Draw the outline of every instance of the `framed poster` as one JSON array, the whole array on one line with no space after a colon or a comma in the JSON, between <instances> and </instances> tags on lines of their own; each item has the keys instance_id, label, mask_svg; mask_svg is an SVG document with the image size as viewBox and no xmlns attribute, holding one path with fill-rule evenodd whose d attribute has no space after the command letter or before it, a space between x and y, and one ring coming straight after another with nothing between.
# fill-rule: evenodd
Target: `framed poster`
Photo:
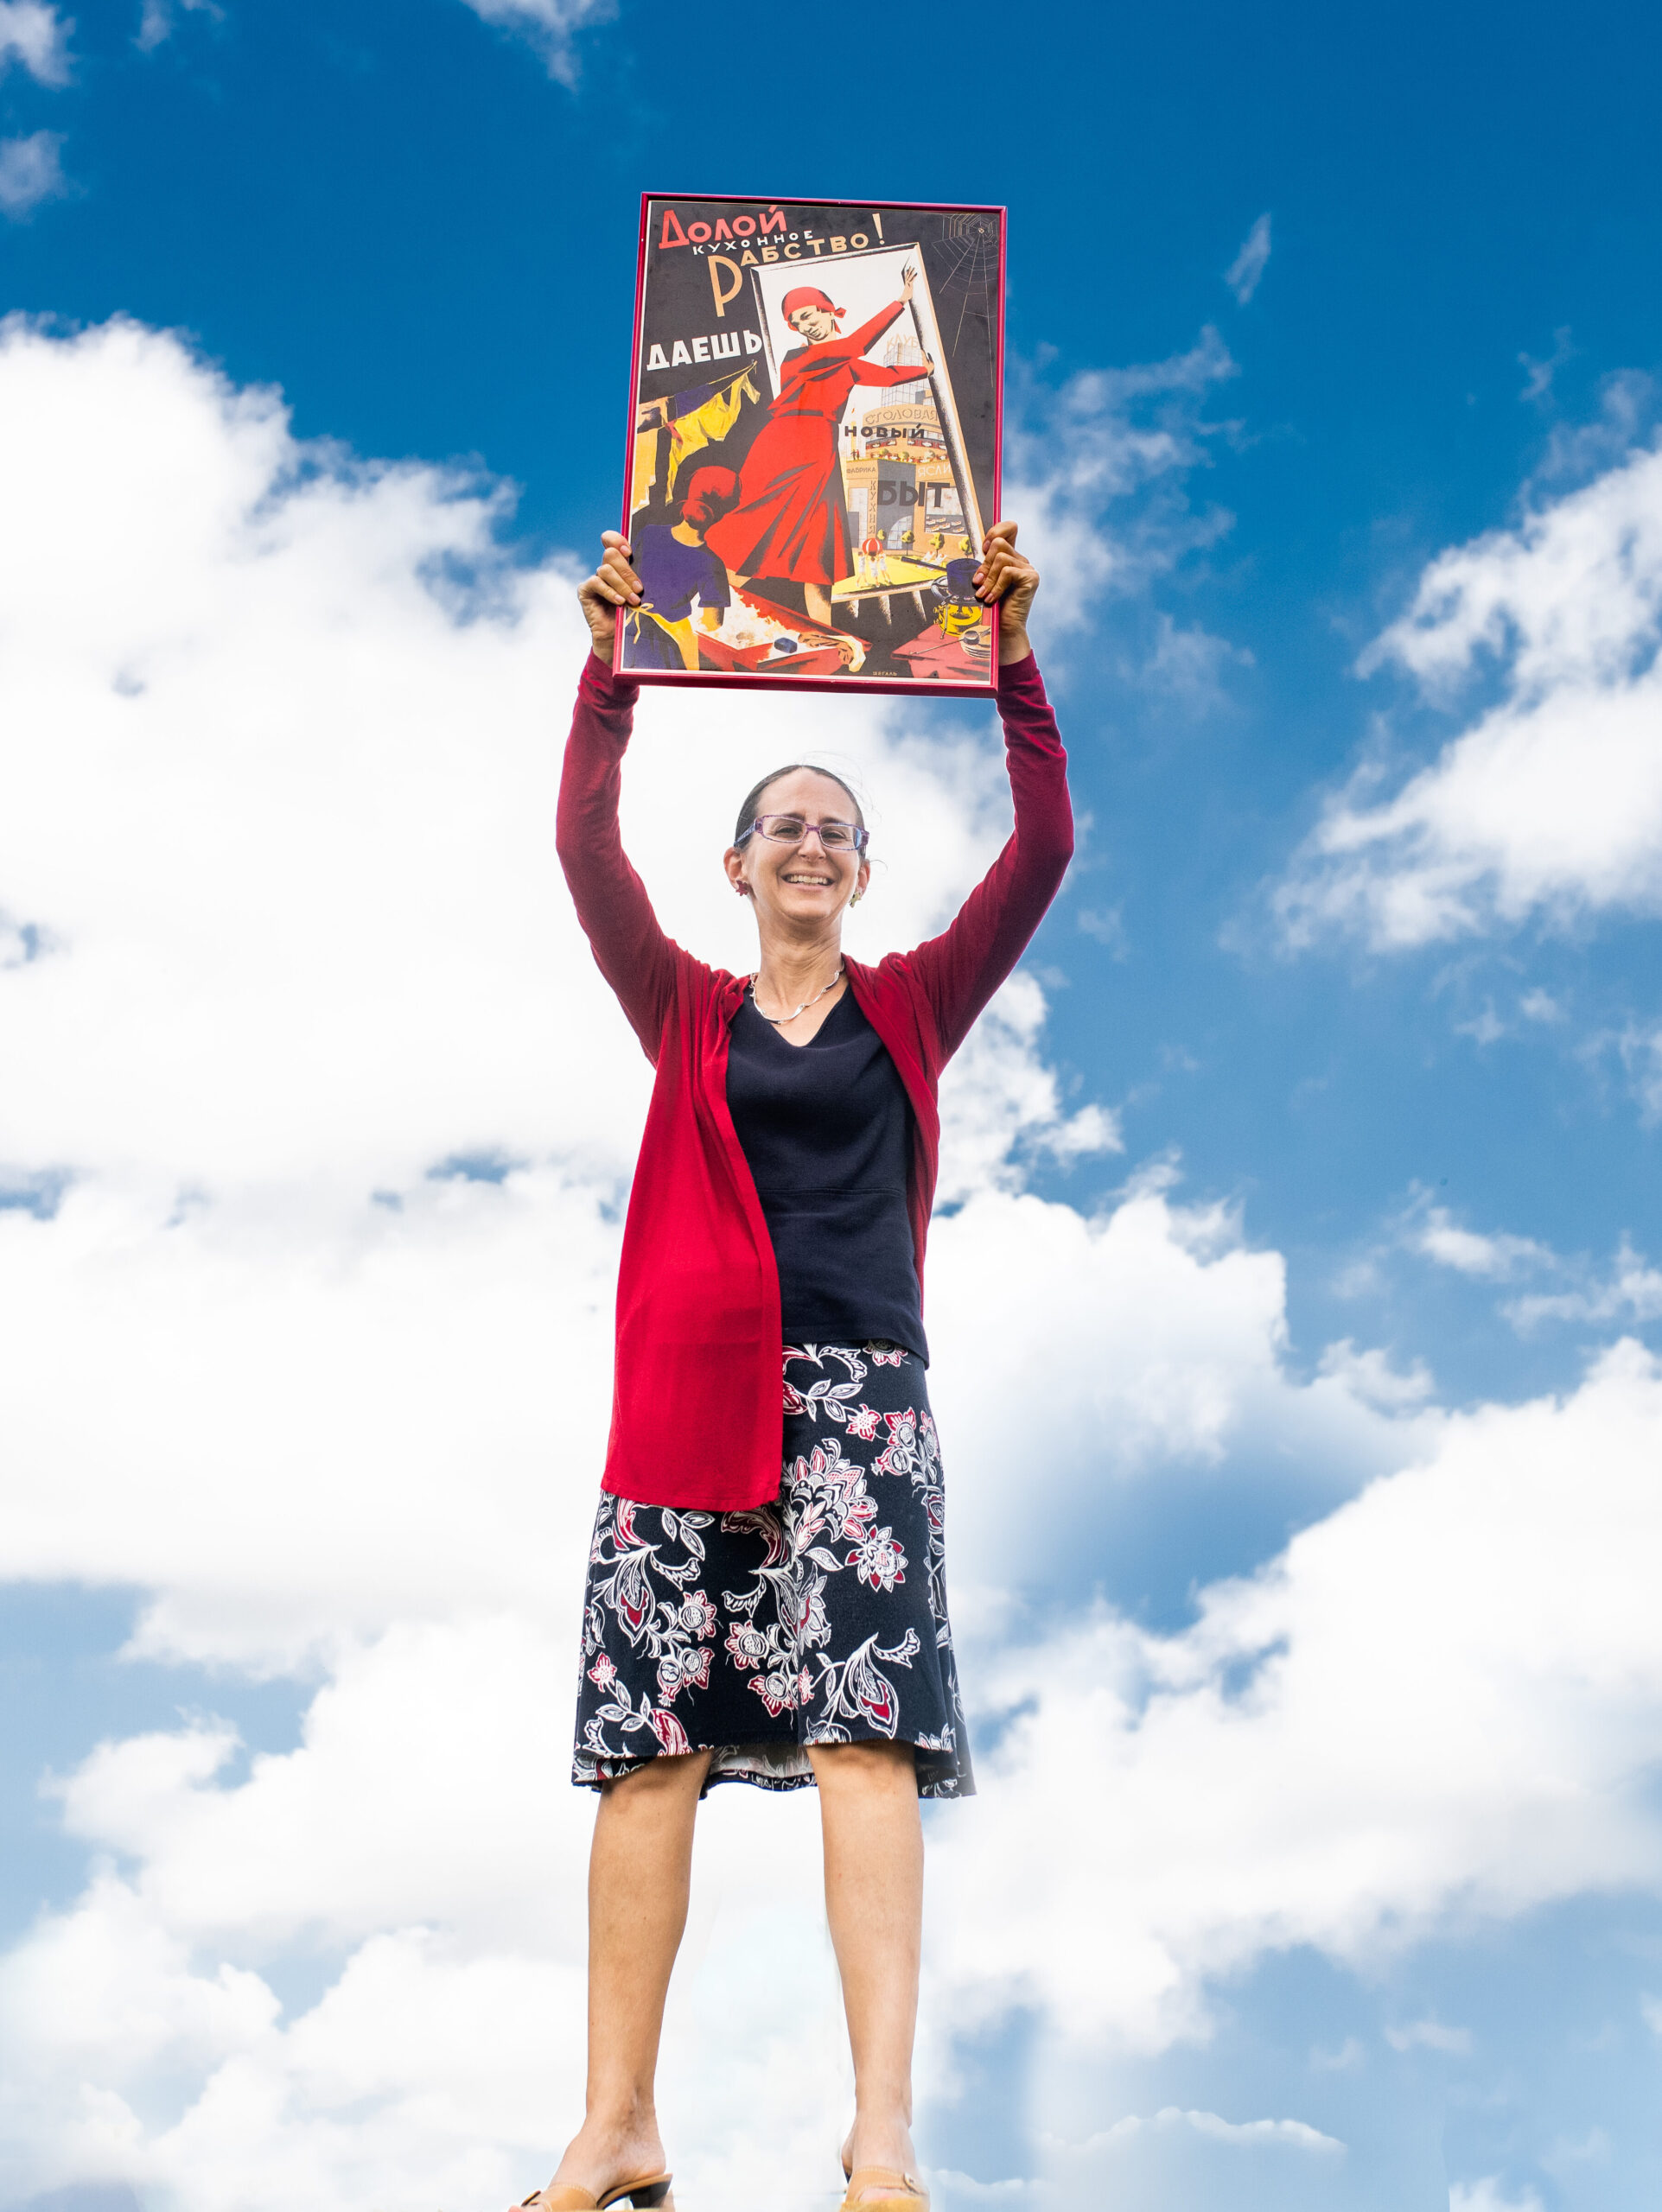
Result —
<instances>
[{"instance_id":1,"label":"framed poster","mask_svg":"<svg viewBox=\"0 0 1662 2212\"><path fill-rule=\"evenodd\" d=\"M646 602L619 618L615 667L645 681L990 695L997 687L997 613L974 598L983 531L998 517L1005 219L1002 207L853 204L647 194L642 200L623 522Z\"/></svg>"}]
</instances>

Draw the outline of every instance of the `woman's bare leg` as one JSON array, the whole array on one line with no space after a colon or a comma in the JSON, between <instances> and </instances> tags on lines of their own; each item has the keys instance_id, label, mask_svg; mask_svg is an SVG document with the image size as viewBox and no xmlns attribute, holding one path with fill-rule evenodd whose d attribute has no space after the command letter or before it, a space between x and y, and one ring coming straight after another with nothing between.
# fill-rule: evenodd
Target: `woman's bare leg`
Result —
<instances>
[{"instance_id":1,"label":"woman's bare leg","mask_svg":"<svg viewBox=\"0 0 1662 2212\"><path fill-rule=\"evenodd\" d=\"M624 2180L662 2171L665 2160L655 2114L654 2077L667 1986L686 1919L695 1815L710 1756L706 1752L678 1757L661 1756L602 1789L592 1844L589 1886L588 2066L585 2120L560 2161L553 2183L575 2184L598 2196Z\"/></svg>"},{"instance_id":2,"label":"woman's bare leg","mask_svg":"<svg viewBox=\"0 0 1662 2212\"><path fill-rule=\"evenodd\" d=\"M906 2172L916 2170L909 2129L912 2113L911 2066L917 2006L921 1929L923 1849L914 1748L909 1745L863 1742L810 1748L821 1800L827 1914L839 1969L856 2077L856 2118L844 2152L851 2166L876 2165Z\"/></svg>"}]
</instances>

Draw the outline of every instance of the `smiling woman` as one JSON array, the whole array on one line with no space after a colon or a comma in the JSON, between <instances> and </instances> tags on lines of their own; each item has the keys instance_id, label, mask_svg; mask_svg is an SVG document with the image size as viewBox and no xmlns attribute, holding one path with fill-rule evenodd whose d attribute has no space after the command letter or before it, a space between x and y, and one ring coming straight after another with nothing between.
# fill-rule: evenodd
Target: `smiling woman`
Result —
<instances>
[{"instance_id":1,"label":"smiling woman","mask_svg":"<svg viewBox=\"0 0 1662 2212\"><path fill-rule=\"evenodd\" d=\"M586 2119L548 2186L523 2201L540 2212L670 2202L653 2089L665 1998L686 1912L695 1806L714 1782L821 1790L827 1904L854 2056L857 2110L844 2150L848 2207L922 2212L909 2126L923 1887L919 1798L973 1793L946 1591L942 1463L927 1389L921 1271L938 1168L939 1073L1029 942L1073 852L1065 757L1025 633L1038 577L1002 523L984 540L977 594L1003 603L1001 688L1016 828L992 868L943 935L870 969L842 954L843 916L869 885L868 833L856 797L830 772L800 762L773 772L746 796L723 865L756 918L761 957L748 979L706 966L665 938L618 836L621 770L638 687L612 670L618 611L640 606L643 582L615 532L581 595L592 634L561 783L557 849L594 956L658 1071L621 1255L613 1423L586 1591L574 1781L601 1791L590 1877L589 2049Z\"/></svg>"}]
</instances>

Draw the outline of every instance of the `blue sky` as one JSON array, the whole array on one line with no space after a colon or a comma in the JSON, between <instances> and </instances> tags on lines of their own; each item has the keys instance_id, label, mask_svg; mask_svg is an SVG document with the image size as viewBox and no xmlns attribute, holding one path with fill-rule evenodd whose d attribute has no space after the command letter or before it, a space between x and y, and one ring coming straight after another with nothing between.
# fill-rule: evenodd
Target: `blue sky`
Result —
<instances>
[{"instance_id":1,"label":"blue sky","mask_svg":"<svg viewBox=\"0 0 1662 2212\"><path fill-rule=\"evenodd\" d=\"M551 867L552 741L580 654L568 584L616 505L637 196L642 187L1009 204L1009 496L1047 575L1035 627L1086 827L1076 869L1015 987L958 1070L948 1206L931 1260L938 1406L958 1477L957 1592L988 1785L931 1827L939 1878L919 2139L946 2207L1115 2202L1621 2212L1656 2193L1662 2031L1662 1652L1648 1618L1662 1524L1659 643L1662 588L1658 28L1641 10L1062 9L1032 38L989 6L870 30L565 0L407 0L404 6L0 0L0 998L3 1547L0 2033L29 2032L0 2202L102 2212L234 2202L492 2204L557 2141L569 2035L527 2058L522 2024L573 2002L583 1818L560 1782L572 1580L603 1422L608 1270L645 1077L575 942ZM745 2015L780 2096L778 2142L752 2143L738 2082L676 2075L690 2212L734 2165L784 2203L821 2204L839 2062L812 1891L811 1808L716 1804L679 2031ZM844 701L804 705L793 735L851 763L875 795L882 854L869 947L933 927L1002 834L990 715ZM744 957L695 836L781 744L755 702L648 699L630 830L671 925L720 958ZM778 1898L746 1887L753 1849L802 1859ZM800 1969L794 2014L756 1962L770 1945ZM498 1813L525 1789L547 1862Z\"/></svg>"}]
</instances>

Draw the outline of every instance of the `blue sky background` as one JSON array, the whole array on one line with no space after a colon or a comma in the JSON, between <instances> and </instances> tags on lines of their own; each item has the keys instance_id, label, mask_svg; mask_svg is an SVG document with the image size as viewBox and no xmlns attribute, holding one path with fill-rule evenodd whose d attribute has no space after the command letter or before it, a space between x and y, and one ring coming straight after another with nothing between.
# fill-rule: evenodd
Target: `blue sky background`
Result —
<instances>
[{"instance_id":1,"label":"blue sky background","mask_svg":"<svg viewBox=\"0 0 1662 2212\"><path fill-rule=\"evenodd\" d=\"M53 347L120 315L184 343L235 389L274 386L324 480L374 459L513 488L468 544L445 556L545 642L544 728L557 726L576 642L541 609L615 514L638 193L644 186L1009 206L1009 511L1048 551L1036 636L1089 834L1027 967L1048 1008L1043 1035L1000 1033L1022 1070L1051 1069L1054 1111L1009 1123L1007 1160L983 1192L1099 1223L1120 1205L1220 1209L1193 1250L1284 1261L1284 1333L1266 1290L1265 1363L1217 1448L1135 1444L1111 1407L1067 1429L1073 1535L972 1616L987 1742L1041 1698L990 1686L1100 1615L1179 1641L1206 1617L1197 1593L1222 1578L1253 1575L1373 1478L1444 1448L1412 1424L1572 1401L1619 1338L1662 1350L1662 830L1611 893L1575 871L1502 912L1411 943L1317 899L1302 939L1286 901L1325 878L1315 843L1334 809L1359 816L1525 690L1505 623L1441 696L1390 657L1358 670L1448 550L1601 493L1652 448L1662 369L1662 37L1640 8L1061 8L1039 19L977 4L909 17L709 16L629 0L608 18L551 0L80 4L4 0L0 22L0 308L36 321ZM922 2141L944 2202L1048 2205L1071 2171L1052 2139L1099 2139L1085 2184L1138 2206L1627 2212L1662 2183L1661 1698L1649 1645L1604 1670L1565 1643L1542 1659L1631 1748L1603 1777L1563 1785L1621 1802L1619 1840L1517 1885L1457 1853L1436 1905L1391 1895L1353 1924L1277 1923L1183 1955L1209 2026L1069 2021L1066 1994L1003 1985L927 2062ZM40 1785L114 1745L219 1718L242 1732L216 1789L302 1742L303 1716L347 1662L309 1629L239 1657L234 1637L159 1630L136 1656L133 1624L169 1584L68 1540L15 1548L3 1608L5 1941L22 1948L141 1847ZM210 2057L169 2060L171 2087L132 2094L149 2149L97 2152L24 2114L0 2202L114 2212L194 2201L155 2145ZM960 823L904 734L921 729L984 760L990 718L920 709L862 741L890 764L921 872L948 881L982 820ZM59 1187L99 1188L104 1166L42 1107L0 1127L12 1226L56 1227ZM1634 820L1650 801L1659 559L1612 538L1649 613L1598 673L1594 703L1632 697ZM245 1963L258 1955L290 2018L317 2003L366 1936L198 1931ZM678 804L697 804L706 736L719 802L747 716L649 711L682 740ZM0 741L15 756L14 825L60 724L29 690ZM605 1282L604 1225L557 1240L547 1297ZM479 1180L440 1175L414 1135L384 1179L473 1205ZM468 1106L459 1135L519 1166L557 1151ZM53 1484L49 1425L18 1417L21 1498ZM1337 1413L1318 1396L1337 1343L1379 1357ZM29 830L0 852L0 919L38 917L19 883ZM1118 1148L1056 1137L1059 1119L1095 1103L1116 1119ZM1619 1548L1630 1564L1658 1533L1653 1460ZM171 1185L211 1194L243 1172L167 1153ZM1603 1431L1547 1446L1572 1502ZM79 506L90 594L120 592L99 565L98 508ZM1118 588L1078 582L1069 553L1093 546L1118 563ZM1347 2147L1229 2134L1295 2120ZM454 2199L479 2204L496 2170L448 2165ZM1621 1609L1582 1561L1571 1612ZM148 565L131 518L108 531L130 572ZM1045 1287L1066 1319L1090 1300L1064 1271ZM993 1097L1001 1066L977 1063L965 1096ZM365 1614L353 1633L395 1637L403 1616ZM27 444L36 401L19 387L12 435ZM1018 1758L1005 1817L1021 1864ZM537 1082L553 1086L566 1045L551 1039Z\"/></svg>"}]
</instances>

